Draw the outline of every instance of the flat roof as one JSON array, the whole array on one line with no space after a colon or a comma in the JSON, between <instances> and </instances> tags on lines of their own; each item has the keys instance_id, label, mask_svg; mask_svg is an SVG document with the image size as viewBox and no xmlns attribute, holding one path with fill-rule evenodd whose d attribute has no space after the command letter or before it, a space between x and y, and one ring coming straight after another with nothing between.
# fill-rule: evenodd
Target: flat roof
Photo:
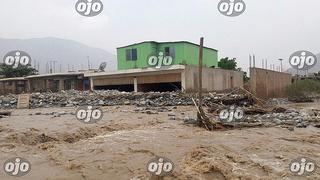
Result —
<instances>
[{"instance_id":1,"label":"flat roof","mask_svg":"<svg viewBox=\"0 0 320 180\"><path fill-rule=\"evenodd\" d=\"M0 82L7 81L19 81L26 80L25 77L16 77L12 78L6 78L0 79Z\"/></svg>"},{"instance_id":2,"label":"flat roof","mask_svg":"<svg viewBox=\"0 0 320 180\"><path fill-rule=\"evenodd\" d=\"M197 44L187 41L169 41L165 42L149 41L142 41L144 42L135 43L133 44L120 47L119 47L116 49L125 48L131 46L137 45L145 43L159 43L157 44L166 43L186 43L194 45L199 46L199 44ZM219 51L218 50L204 46L204 48L210 49L215 51Z\"/></svg>"},{"instance_id":3,"label":"flat roof","mask_svg":"<svg viewBox=\"0 0 320 180\"><path fill-rule=\"evenodd\" d=\"M155 73L159 72L159 73L163 72L174 71L181 71L185 69L185 66L183 65L173 65L173 66L158 68L160 69L154 68L134 69L120 70L112 72L105 72L87 73L83 76L86 77L93 77L108 76L123 75L127 75L136 74L136 75L148 73Z\"/></svg>"},{"instance_id":4,"label":"flat roof","mask_svg":"<svg viewBox=\"0 0 320 180\"><path fill-rule=\"evenodd\" d=\"M64 76L71 76L84 75L84 72L70 72L66 73L60 73L50 74L34 75L25 77L26 79L35 78L49 77Z\"/></svg>"}]
</instances>

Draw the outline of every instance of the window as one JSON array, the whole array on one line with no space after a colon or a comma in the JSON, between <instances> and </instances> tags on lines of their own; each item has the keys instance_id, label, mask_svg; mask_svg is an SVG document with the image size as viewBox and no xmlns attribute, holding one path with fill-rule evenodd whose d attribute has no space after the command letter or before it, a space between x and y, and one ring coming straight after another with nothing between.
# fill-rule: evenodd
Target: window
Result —
<instances>
[{"instance_id":1,"label":"window","mask_svg":"<svg viewBox=\"0 0 320 180\"><path fill-rule=\"evenodd\" d=\"M172 56L170 57L175 58L175 48L173 47L165 47L165 56Z\"/></svg>"},{"instance_id":2,"label":"window","mask_svg":"<svg viewBox=\"0 0 320 180\"><path fill-rule=\"evenodd\" d=\"M128 61L132 60L130 61L136 61L137 59L137 49L127 49L126 52L126 60Z\"/></svg>"}]
</instances>

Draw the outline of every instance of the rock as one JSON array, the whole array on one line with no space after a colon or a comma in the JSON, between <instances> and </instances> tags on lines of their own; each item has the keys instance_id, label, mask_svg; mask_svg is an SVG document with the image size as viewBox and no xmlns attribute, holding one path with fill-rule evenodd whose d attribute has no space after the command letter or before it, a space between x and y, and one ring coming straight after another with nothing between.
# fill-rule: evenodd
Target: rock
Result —
<instances>
[{"instance_id":1,"label":"rock","mask_svg":"<svg viewBox=\"0 0 320 180\"><path fill-rule=\"evenodd\" d=\"M125 100L124 105L130 105L131 104L130 101L126 101Z\"/></svg>"},{"instance_id":2,"label":"rock","mask_svg":"<svg viewBox=\"0 0 320 180\"><path fill-rule=\"evenodd\" d=\"M273 121L276 125L280 125L284 123L279 119L277 118L274 118Z\"/></svg>"},{"instance_id":3,"label":"rock","mask_svg":"<svg viewBox=\"0 0 320 180\"><path fill-rule=\"evenodd\" d=\"M43 113L40 112L36 112L35 115L41 115Z\"/></svg>"},{"instance_id":4,"label":"rock","mask_svg":"<svg viewBox=\"0 0 320 180\"><path fill-rule=\"evenodd\" d=\"M288 127L286 128L290 131L294 131L294 127Z\"/></svg>"},{"instance_id":5,"label":"rock","mask_svg":"<svg viewBox=\"0 0 320 180\"><path fill-rule=\"evenodd\" d=\"M98 105L104 105L105 104L103 100L99 100Z\"/></svg>"},{"instance_id":6,"label":"rock","mask_svg":"<svg viewBox=\"0 0 320 180\"><path fill-rule=\"evenodd\" d=\"M146 114L158 114L158 112L155 112L148 110L147 109Z\"/></svg>"},{"instance_id":7,"label":"rock","mask_svg":"<svg viewBox=\"0 0 320 180\"><path fill-rule=\"evenodd\" d=\"M305 128L309 125L307 123L303 122L299 123L295 126L298 128Z\"/></svg>"},{"instance_id":8,"label":"rock","mask_svg":"<svg viewBox=\"0 0 320 180\"><path fill-rule=\"evenodd\" d=\"M186 117L184 119L184 123L187 124L197 124L197 119L196 118Z\"/></svg>"}]
</instances>

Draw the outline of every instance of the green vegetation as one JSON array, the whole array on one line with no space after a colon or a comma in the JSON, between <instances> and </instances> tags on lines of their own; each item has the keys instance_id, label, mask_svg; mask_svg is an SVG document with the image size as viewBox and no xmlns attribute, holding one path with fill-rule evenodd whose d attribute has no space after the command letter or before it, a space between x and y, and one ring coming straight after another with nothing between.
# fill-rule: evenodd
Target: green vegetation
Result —
<instances>
[{"instance_id":1,"label":"green vegetation","mask_svg":"<svg viewBox=\"0 0 320 180\"><path fill-rule=\"evenodd\" d=\"M226 58L222 58L218 63L218 67L220 67L222 69L233 70L237 70L236 67L237 69L237 65L236 58L230 59L228 58L230 57L224 57Z\"/></svg>"},{"instance_id":2,"label":"green vegetation","mask_svg":"<svg viewBox=\"0 0 320 180\"><path fill-rule=\"evenodd\" d=\"M237 68L237 65L236 58L229 59L229 57L224 57L226 58L222 58L218 63L218 67L222 69L231 70L238 71L242 71L242 69L241 68ZM250 78L247 76L247 72L244 72L243 78L244 82L248 82Z\"/></svg>"},{"instance_id":3,"label":"green vegetation","mask_svg":"<svg viewBox=\"0 0 320 180\"><path fill-rule=\"evenodd\" d=\"M320 82L318 81L312 80L306 79L308 80L300 80L294 83L285 89L288 95L290 100L299 100L303 101L305 98L305 101L308 101L312 95L320 95Z\"/></svg>"},{"instance_id":4,"label":"green vegetation","mask_svg":"<svg viewBox=\"0 0 320 180\"><path fill-rule=\"evenodd\" d=\"M32 65L25 66L21 66L21 65L16 68L14 68L11 66L3 64L0 64L0 75L6 77L4 78L21 77L32 75L34 75L38 74L38 71L32 67L30 66Z\"/></svg>"}]
</instances>

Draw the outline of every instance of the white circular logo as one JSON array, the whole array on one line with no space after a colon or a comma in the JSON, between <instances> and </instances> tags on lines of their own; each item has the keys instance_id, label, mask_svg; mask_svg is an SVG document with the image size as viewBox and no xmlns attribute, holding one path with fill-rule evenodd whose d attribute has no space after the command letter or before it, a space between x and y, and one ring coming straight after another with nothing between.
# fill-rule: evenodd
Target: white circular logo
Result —
<instances>
[{"instance_id":1,"label":"white circular logo","mask_svg":"<svg viewBox=\"0 0 320 180\"><path fill-rule=\"evenodd\" d=\"M226 16L233 17L241 15L245 10L246 8L246 4L241 0L221 0L218 5L218 9L220 13Z\"/></svg>"},{"instance_id":2,"label":"white circular logo","mask_svg":"<svg viewBox=\"0 0 320 180\"><path fill-rule=\"evenodd\" d=\"M165 176L169 175L173 172L174 166L173 162L167 158L163 157L156 157L149 161L147 167L148 172L156 176Z\"/></svg>"},{"instance_id":3,"label":"white circular logo","mask_svg":"<svg viewBox=\"0 0 320 180\"><path fill-rule=\"evenodd\" d=\"M75 6L76 10L80 15L88 17L91 17L99 15L103 10L103 3L99 0L78 0Z\"/></svg>"},{"instance_id":4,"label":"white circular logo","mask_svg":"<svg viewBox=\"0 0 320 180\"><path fill-rule=\"evenodd\" d=\"M30 55L23 51L17 50L13 51L12 51L6 54L3 59L4 64L8 65L9 66L13 66L11 67L16 68L20 66L26 66L31 64L31 59Z\"/></svg>"},{"instance_id":5,"label":"white circular logo","mask_svg":"<svg viewBox=\"0 0 320 180\"><path fill-rule=\"evenodd\" d=\"M297 51L290 56L289 61L290 65L295 69L300 70L308 70L315 66L317 62L317 58L316 55L311 52L307 51Z\"/></svg>"},{"instance_id":6,"label":"white circular logo","mask_svg":"<svg viewBox=\"0 0 320 180\"><path fill-rule=\"evenodd\" d=\"M220 121L225 122L229 122L227 123L231 122L238 121L242 120L245 116L244 111L239 107L232 106L228 109L224 109L220 111L219 116Z\"/></svg>"},{"instance_id":7,"label":"white circular logo","mask_svg":"<svg viewBox=\"0 0 320 180\"><path fill-rule=\"evenodd\" d=\"M76 118L80 121L87 124L92 124L97 122L102 119L103 115L103 111L99 108L91 106L84 106L86 107L81 107L77 110L76 114Z\"/></svg>"},{"instance_id":8,"label":"white circular logo","mask_svg":"<svg viewBox=\"0 0 320 180\"><path fill-rule=\"evenodd\" d=\"M17 157L7 160L4 164L4 170L7 174L11 176L15 176L20 177L25 175L29 173L31 169L31 165L29 161L23 158Z\"/></svg>"},{"instance_id":9,"label":"white circular logo","mask_svg":"<svg viewBox=\"0 0 320 180\"><path fill-rule=\"evenodd\" d=\"M163 67L162 66L162 65L167 66L168 66L172 65L173 61L173 58L170 56L164 56L164 53L160 51L158 56L153 55L149 56L148 61L148 65L152 67L159 68Z\"/></svg>"},{"instance_id":10,"label":"white circular logo","mask_svg":"<svg viewBox=\"0 0 320 180\"><path fill-rule=\"evenodd\" d=\"M296 159L291 162L289 167L290 171L296 175L302 176L303 175L308 175L312 173L316 170L317 166L315 162L311 159L305 157L301 157Z\"/></svg>"}]
</instances>

